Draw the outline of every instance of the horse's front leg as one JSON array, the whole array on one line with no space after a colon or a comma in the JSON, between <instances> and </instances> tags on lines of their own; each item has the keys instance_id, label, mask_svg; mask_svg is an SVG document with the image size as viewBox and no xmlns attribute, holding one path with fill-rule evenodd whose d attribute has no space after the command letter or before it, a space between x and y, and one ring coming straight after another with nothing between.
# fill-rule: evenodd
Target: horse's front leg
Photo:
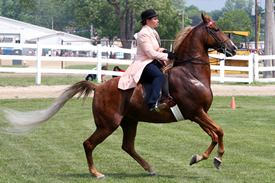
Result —
<instances>
[{"instance_id":1,"label":"horse's front leg","mask_svg":"<svg viewBox=\"0 0 275 183\"><path fill-rule=\"evenodd\" d=\"M216 168L220 169L220 165L222 161L222 157L224 153L223 138L223 130L213 121L211 119L208 114L203 112L204 113L200 116L196 117L197 118L193 121L197 122L206 133L211 136L212 140L212 141L209 147L208 148L201 156L197 155L192 156L190 163L190 165L197 163L208 158L216 145L218 142L218 156L215 157L213 162Z\"/></svg>"},{"instance_id":2,"label":"horse's front leg","mask_svg":"<svg viewBox=\"0 0 275 183\"><path fill-rule=\"evenodd\" d=\"M156 174L156 173L149 164L144 159L139 156L135 150L134 143L135 138L136 134L137 126L138 121L128 121L124 119L121 124L120 124L123 130L123 140L122 149L125 151L137 161L145 170L149 172L148 176L155 176Z\"/></svg>"}]
</instances>

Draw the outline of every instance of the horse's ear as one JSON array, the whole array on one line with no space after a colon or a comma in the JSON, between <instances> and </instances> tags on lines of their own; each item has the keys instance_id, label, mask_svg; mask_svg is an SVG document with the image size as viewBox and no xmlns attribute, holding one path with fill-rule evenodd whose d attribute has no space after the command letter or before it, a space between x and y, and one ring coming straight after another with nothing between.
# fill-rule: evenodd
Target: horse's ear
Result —
<instances>
[{"instance_id":1,"label":"horse's ear","mask_svg":"<svg viewBox=\"0 0 275 183\"><path fill-rule=\"evenodd\" d=\"M206 23L206 13L201 13L202 20Z\"/></svg>"}]
</instances>

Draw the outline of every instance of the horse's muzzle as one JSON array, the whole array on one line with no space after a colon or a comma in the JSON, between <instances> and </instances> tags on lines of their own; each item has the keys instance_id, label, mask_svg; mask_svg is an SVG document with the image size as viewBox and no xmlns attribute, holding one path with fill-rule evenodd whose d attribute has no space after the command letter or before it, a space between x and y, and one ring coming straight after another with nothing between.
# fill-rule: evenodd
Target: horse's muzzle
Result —
<instances>
[{"instance_id":1,"label":"horse's muzzle","mask_svg":"<svg viewBox=\"0 0 275 183\"><path fill-rule=\"evenodd\" d=\"M225 53L224 53L227 57L231 57L235 55L236 55L237 48L235 44L230 40L231 41L231 45L228 46L226 50L225 48Z\"/></svg>"}]
</instances>

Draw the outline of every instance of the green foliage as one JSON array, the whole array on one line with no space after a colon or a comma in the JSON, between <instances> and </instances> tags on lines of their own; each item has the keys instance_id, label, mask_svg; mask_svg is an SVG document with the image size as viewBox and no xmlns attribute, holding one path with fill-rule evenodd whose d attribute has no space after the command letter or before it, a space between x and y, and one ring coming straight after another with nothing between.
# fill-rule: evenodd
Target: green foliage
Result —
<instances>
[{"instance_id":1,"label":"green foliage","mask_svg":"<svg viewBox=\"0 0 275 183\"><path fill-rule=\"evenodd\" d=\"M226 12L224 13L224 17L219 18L218 22L217 23L219 27L223 30L232 31L251 31L251 21L247 15L245 11L241 10L231 10L230 12Z\"/></svg>"},{"instance_id":2,"label":"green foliage","mask_svg":"<svg viewBox=\"0 0 275 183\"><path fill-rule=\"evenodd\" d=\"M175 39L176 35L179 30L181 30L182 24L182 17L174 6L169 6L171 2L167 1L165 5L163 5L167 8L158 11L160 15L159 18L160 22L157 28L159 34L162 40L163 39Z\"/></svg>"},{"instance_id":3,"label":"green foliage","mask_svg":"<svg viewBox=\"0 0 275 183\"><path fill-rule=\"evenodd\" d=\"M232 10L228 12L226 12L224 13L224 17L220 17L217 23L218 26L224 31L252 31L251 22L250 18L248 16L244 10ZM245 41L244 36L241 36L235 35L233 41L236 42L240 42Z\"/></svg>"},{"instance_id":4,"label":"green foliage","mask_svg":"<svg viewBox=\"0 0 275 183\"><path fill-rule=\"evenodd\" d=\"M178 9L179 10L184 10L185 8L186 0L173 0L172 3L172 5Z\"/></svg>"},{"instance_id":5,"label":"green foliage","mask_svg":"<svg viewBox=\"0 0 275 183\"><path fill-rule=\"evenodd\" d=\"M198 9L199 8L193 5L190 6L185 8L185 13L187 18L188 17L190 21L186 22L189 24L187 25L195 26L202 21L201 17L201 13L205 13L205 12ZM187 26L186 24L185 27Z\"/></svg>"},{"instance_id":6,"label":"green foliage","mask_svg":"<svg viewBox=\"0 0 275 183\"><path fill-rule=\"evenodd\" d=\"M65 31L90 30L92 23L94 31L93 35L95 36L99 34L101 38L106 36L110 39L116 37L124 39L133 39L132 35L140 30L140 15L143 10L151 8L155 9L159 15L160 23L158 29L161 39L174 39L176 34L181 28L182 18L181 14L184 9L185 15L184 27L191 25L195 25L201 21L201 13L204 12L200 10L195 6L185 7L186 0L118 0L42 0L0 0L0 15L3 16L48 28L52 28L52 19L53 21L53 26L55 30ZM227 0L225 6L222 10L216 10L208 14L216 21L218 21L219 17L224 18L226 17L222 13L227 13L233 10L245 11L248 17L250 17L252 24L251 26L255 25L255 18L250 16L252 7L254 6L254 0ZM90 38L92 32L88 31L81 32L71 32L71 33ZM241 17L236 16L235 21L243 22ZM246 25L239 25L242 30L247 29ZM129 13L134 12L134 19L131 18ZM262 12L262 8L258 6L258 12ZM262 17L262 25L264 22L264 14Z\"/></svg>"},{"instance_id":7,"label":"green foliage","mask_svg":"<svg viewBox=\"0 0 275 183\"><path fill-rule=\"evenodd\" d=\"M188 17L201 17L201 12L198 7L197 7L193 5L190 6L185 8L185 10L188 15Z\"/></svg>"},{"instance_id":8,"label":"green foliage","mask_svg":"<svg viewBox=\"0 0 275 183\"><path fill-rule=\"evenodd\" d=\"M1 9L0 10L0 15L17 20L25 22L44 27L52 29L52 19L53 21L55 30L65 31L65 26L71 26L76 25L72 20L72 14L68 14L68 10L66 4L69 0L66 1L60 0L7 0L0 0Z\"/></svg>"},{"instance_id":9,"label":"green foliage","mask_svg":"<svg viewBox=\"0 0 275 183\"><path fill-rule=\"evenodd\" d=\"M234 10L244 10L249 16L251 13L251 11L254 4L254 1L252 0L227 0L225 3L224 9L223 7L222 10L224 12L228 12Z\"/></svg>"},{"instance_id":10,"label":"green foliage","mask_svg":"<svg viewBox=\"0 0 275 183\"><path fill-rule=\"evenodd\" d=\"M210 13L208 15L212 17L212 21L213 19L216 23L218 21L220 17L223 17L223 11L219 10L215 10Z\"/></svg>"}]
</instances>

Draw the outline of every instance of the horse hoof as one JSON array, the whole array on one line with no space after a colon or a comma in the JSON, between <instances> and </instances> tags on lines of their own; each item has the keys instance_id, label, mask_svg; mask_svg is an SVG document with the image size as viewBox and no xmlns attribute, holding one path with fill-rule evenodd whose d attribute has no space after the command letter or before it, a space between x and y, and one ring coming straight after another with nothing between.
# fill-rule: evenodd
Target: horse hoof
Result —
<instances>
[{"instance_id":1,"label":"horse hoof","mask_svg":"<svg viewBox=\"0 0 275 183\"><path fill-rule=\"evenodd\" d=\"M218 169L220 169L221 160L217 157L215 157L213 162L214 166Z\"/></svg>"},{"instance_id":2,"label":"horse hoof","mask_svg":"<svg viewBox=\"0 0 275 183\"><path fill-rule=\"evenodd\" d=\"M199 155L196 155L192 156L190 163L190 166L196 163L197 163L197 156Z\"/></svg>"},{"instance_id":3,"label":"horse hoof","mask_svg":"<svg viewBox=\"0 0 275 183\"><path fill-rule=\"evenodd\" d=\"M148 174L148 176L157 176L157 174L155 173L151 173L153 174Z\"/></svg>"},{"instance_id":4,"label":"horse hoof","mask_svg":"<svg viewBox=\"0 0 275 183\"><path fill-rule=\"evenodd\" d=\"M104 175L100 177L96 177L99 179L105 179L106 177Z\"/></svg>"},{"instance_id":5,"label":"horse hoof","mask_svg":"<svg viewBox=\"0 0 275 183\"><path fill-rule=\"evenodd\" d=\"M106 178L104 174L98 173L96 174L92 174L92 177L94 177L98 179L105 179Z\"/></svg>"}]
</instances>

